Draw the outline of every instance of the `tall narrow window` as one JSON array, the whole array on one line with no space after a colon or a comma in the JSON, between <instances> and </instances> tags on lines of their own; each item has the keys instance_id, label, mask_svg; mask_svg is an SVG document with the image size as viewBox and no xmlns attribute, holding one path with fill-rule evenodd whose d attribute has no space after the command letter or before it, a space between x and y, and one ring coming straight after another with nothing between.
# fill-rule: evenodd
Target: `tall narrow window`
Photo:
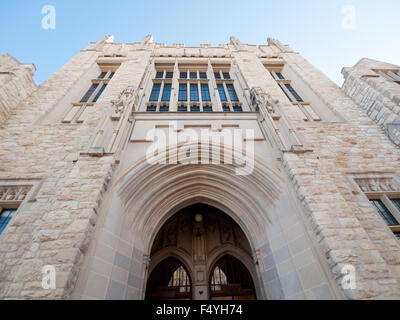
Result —
<instances>
[{"instance_id":1,"label":"tall narrow window","mask_svg":"<svg viewBox=\"0 0 400 320\"><path fill-rule=\"evenodd\" d=\"M232 102L238 102L239 100L233 85L231 84L227 84L227 88L230 98Z\"/></svg>"},{"instance_id":2,"label":"tall narrow window","mask_svg":"<svg viewBox=\"0 0 400 320\"><path fill-rule=\"evenodd\" d=\"M99 91L93 100L94 103L97 102L97 101L107 86L107 83L105 83Z\"/></svg>"},{"instance_id":3,"label":"tall narrow window","mask_svg":"<svg viewBox=\"0 0 400 320\"><path fill-rule=\"evenodd\" d=\"M397 209L400 211L400 199L391 199L391 200Z\"/></svg>"},{"instance_id":4,"label":"tall narrow window","mask_svg":"<svg viewBox=\"0 0 400 320\"><path fill-rule=\"evenodd\" d=\"M197 72L190 72L190 79L197 79Z\"/></svg>"},{"instance_id":5,"label":"tall narrow window","mask_svg":"<svg viewBox=\"0 0 400 320\"><path fill-rule=\"evenodd\" d=\"M224 72L223 75L224 79L228 80L231 79L230 74L226 72Z\"/></svg>"},{"instance_id":6,"label":"tall narrow window","mask_svg":"<svg viewBox=\"0 0 400 320\"><path fill-rule=\"evenodd\" d=\"M280 80L285 80L284 76L280 73L279 72L277 73L276 74Z\"/></svg>"},{"instance_id":7,"label":"tall narrow window","mask_svg":"<svg viewBox=\"0 0 400 320\"><path fill-rule=\"evenodd\" d=\"M92 86L90 88L83 97L80 102L83 103L84 103L88 102L90 98L93 94L97 88L99 84L92 84Z\"/></svg>"},{"instance_id":8,"label":"tall narrow window","mask_svg":"<svg viewBox=\"0 0 400 320\"><path fill-rule=\"evenodd\" d=\"M166 72L166 79L172 79L173 77L173 72Z\"/></svg>"},{"instance_id":9,"label":"tall narrow window","mask_svg":"<svg viewBox=\"0 0 400 320\"><path fill-rule=\"evenodd\" d=\"M153 102L157 102L159 98L161 87L161 85L159 84L154 84L150 97L150 101Z\"/></svg>"},{"instance_id":10,"label":"tall narrow window","mask_svg":"<svg viewBox=\"0 0 400 320\"><path fill-rule=\"evenodd\" d=\"M198 85L196 84L191 84L190 87L190 98L192 102L198 102L199 100Z\"/></svg>"},{"instance_id":11,"label":"tall narrow window","mask_svg":"<svg viewBox=\"0 0 400 320\"><path fill-rule=\"evenodd\" d=\"M294 89L290 84L285 84L285 87L289 90L296 100L298 102L304 102L303 100Z\"/></svg>"},{"instance_id":12,"label":"tall narrow window","mask_svg":"<svg viewBox=\"0 0 400 320\"><path fill-rule=\"evenodd\" d=\"M16 210L14 209L5 209L0 212L0 234L2 234L2 233L12 218L16 212Z\"/></svg>"},{"instance_id":13,"label":"tall narrow window","mask_svg":"<svg viewBox=\"0 0 400 320\"><path fill-rule=\"evenodd\" d=\"M187 79L187 72L180 72L180 79Z\"/></svg>"},{"instance_id":14,"label":"tall narrow window","mask_svg":"<svg viewBox=\"0 0 400 320\"><path fill-rule=\"evenodd\" d=\"M215 72L214 75L215 79L221 79L221 76L219 72Z\"/></svg>"},{"instance_id":15,"label":"tall narrow window","mask_svg":"<svg viewBox=\"0 0 400 320\"><path fill-rule=\"evenodd\" d=\"M207 74L204 72L200 72L200 79L207 79Z\"/></svg>"},{"instance_id":16,"label":"tall narrow window","mask_svg":"<svg viewBox=\"0 0 400 320\"><path fill-rule=\"evenodd\" d=\"M157 72L156 75L156 79L162 79L164 75L164 72Z\"/></svg>"},{"instance_id":17,"label":"tall narrow window","mask_svg":"<svg viewBox=\"0 0 400 320\"><path fill-rule=\"evenodd\" d=\"M206 102L210 102L211 100L209 89L209 88L208 84L201 84L202 98L203 101Z\"/></svg>"},{"instance_id":18,"label":"tall narrow window","mask_svg":"<svg viewBox=\"0 0 400 320\"><path fill-rule=\"evenodd\" d=\"M170 101L171 91L171 84L165 84L164 87L162 98L162 102L168 102Z\"/></svg>"},{"instance_id":19,"label":"tall narrow window","mask_svg":"<svg viewBox=\"0 0 400 320\"><path fill-rule=\"evenodd\" d=\"M379 214L384 220L388 225L388 226L392 226L397 225L399 224L395 218L394 217L381 200L370 200L370 201L373 205Z\"/></svg>"},{"instance_id":20,"label":"tall narrow window","mask_svg":"<svg viewBox=\"0 0 400 320\"><path fill-rule=\"evenodd\" d=\"M102 72L94 79L92 79L92 83L90 87L80 100L73 103L63 114L61 120L62 123L82 123L86 121L90 113L89 110L98 100L103 93L111 79L114 75L117 68L117 66L110 67L109 71L104 71L104 66L101 66Z\"/></svg>"},{"instance_id":21,"label":"tall narrow window","mask_svg":"<svg viewBox=\"0 0 400 320\"><path fill-rule=\"evenodd\" d=\"M226 96L224 88L222 84L218 84L218 86L217 86L220 97L221 102L227 102L227 96Z\"/></svg>"},{"instance_id":22,"label":"tall narrow window","mask_svg":"<svg viewBox=\"0 0 400 320\"><path fill-rule=\"evenodd\" d=\"M98 79L104 79L107 74L107 72L103 72L99 75Z\"/></svg>"},{"instance_id":23,"label":"tall narrow window","mask_svg":"<svg viewBox=\"0 0 400 320\"><path fill-rule=\"evenodd\" d=\"M179 94L178 101L181 102L186 102L187 100L187 85L185 82L184 84L180 84L179 87Z\"/></svg>"}]
</instances>

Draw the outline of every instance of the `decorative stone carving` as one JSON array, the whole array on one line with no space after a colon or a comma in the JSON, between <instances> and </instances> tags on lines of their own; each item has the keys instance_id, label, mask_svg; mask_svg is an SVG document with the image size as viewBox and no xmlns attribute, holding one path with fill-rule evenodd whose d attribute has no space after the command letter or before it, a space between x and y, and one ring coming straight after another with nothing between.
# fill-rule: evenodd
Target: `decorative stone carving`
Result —
<instances>
[{"instance_id":1,"label":"decorative stone carving","mask_svg":"<svg viewBox=\"0 0 400 320\"><path fill-rule=\"evenodd\" d=\"M376 176L374 177L356 178L354 179L357 184L363 192L381 192L396 191L400 191L400 187L393 178L394 177L389 177L385 176L381 177Z\"/></svg>"},{"instance_id":2,"label":"decorative stone carving","mask_svg":"<svg viewBox=\"0 0 400 320\"><path fill-rule=\"evenodd\" d=\"M259 113L261 117L259 118L260 126L275 143L275 144L281 151L288 152L303 153L311 150L306 150L299 136L286 117L280 107L279 100L274 99L262 89L258 87L253 87L250 92L251 104L254 111Z\"/></svg>"},{"instance_id":3,"label":"decorative stone carving","mask_svg":"<svg viewBox=\"0 0 400 320\"><path fill-rule=\"evenodd\" d=\"M136 92L136 88L133 86L129 86L121 92L119 97L115 100L112 100L111 103L114 109L114 113L112 116L112 120L118 120L125 110L127 106L131 101L131 99Z\"/></svg>"},{"instance_id":4,"label":"decorative stone carving","mask_svg":"<svg viewBox=\"0 0 400 320\"><path fill-rule=\"evenodd\" d=\"M21 202L25 199L29 192L32 186L28 186L22 185L20 186L0 186L0 201L16 201Z\"/></svg>"}]
</instances>

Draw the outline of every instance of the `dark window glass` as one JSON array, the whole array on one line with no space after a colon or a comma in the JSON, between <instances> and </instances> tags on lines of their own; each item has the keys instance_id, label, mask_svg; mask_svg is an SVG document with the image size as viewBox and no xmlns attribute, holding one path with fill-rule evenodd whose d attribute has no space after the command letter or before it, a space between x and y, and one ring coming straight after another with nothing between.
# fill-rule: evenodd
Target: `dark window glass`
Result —
<instances>
[{"instance_id":1,"label":"dark window glass","mask_svg":"<svg viewBox=\"0 0 400 320\"><path fill-rule=\"evenodd\" d=\"M80 102L83 103L89 102L88 101L96 89L97 89L98 85L99 84L93 84L90 89L89 89L81 100Z\"/></svg>"},{"instance_id":2,"label":"dark window glass","mask_svg":"<svg viewBox=\"0 0 400 320\"><path fill-rule=\"evenodd\" d=\"M158 100L160 93L161 88L161 84L154 84L150 97L150 101L158 101Z\"/></svg>"},{"instance_id":3,"label":"dark window glass","mask_svg":"<svg viewBox=\"0 0 400 320\"><path fill-rule=\"evenodd\" d=\"M227 88L230 98L232 102L238 102L239 100L233 85L231 84L227 84Z\"/></svg>"},{"instance_id":4,"label":"dark window glass","mask_svg":"<svg viewBox=\"0 0 400 320\"><path fill-rule=\"evenodd\" d=\"M14 215L16 211L17 210L11 209L13 210L4 209L6 210L2 210L0 214L0 234L2 233L11 219Z\"/></svg>"},{"instance_id":5,"label":"dark window glass","mask_svg":"<svg viewBox=\"0 0 400 320\"><path fill-rule=\"evenodd\" d=\"M162 100L160 100L164 102L168 102L170 101L171 91L171 86L173 85L169 84L165 84L164 87L163 93L162 96Z\"/></svg>"},{"instance_id":6,"label":"dark window glass","mask_svg":"<svg viewBox=\"0 0 400 320\"><path fill-rule=\"evenodd\" d=\"M183 101L187 101L187 87L186 83L184 84L180 84L179 87L179 94L178 101L183 102Z\"/></svg>"},{"instance_id":7,"label":"dark window glass","mask_svg":"<svg viewBox=\"0 0 400 320\"><path fill-rule=\"evenodd\" d=\"M399 224L381 200L372 200L369 202L371 202L379 214L385 221L389 226L399 225L397 224Z\"/></svg>"},{"instance_id":8,"label":"dark window glass","mask_svg":"<svg viewBox=\"0 0 400 320\"><path fill-rule=\"evenodd\" d=\"M400 199L391 199L391 200L398 210L400 211Z\"/></svg>"},{"instance_id":9,"label":"dark window glass","mask_svg":"<svg viewBox=\"0 0 400 320\"><path fill-rule=\"evenodd\" d=\"M220 100L223 102L227 102L227 96L226 96L224 88L222 84L218 84L218 86L217 86L220 97Z\"/></svg>"},{"instance_id":10,"label":"dark window glass","mask_svg":"<svg viewBox=\"0 0 400 320\"><path fill-rule=\"evenodd\" d=\"M168 112L169 110L169 106L160 106L160 112Z\"/></svg>"},{"instance_id":11,"label":"dark window glass","mask_svg":"<svg viewBox=\"0 0 400 320\"><path fill-rule=\"evenodd\" d=\"M279 79L284 80L285 79L281 73L276 73L276 75L277 75Z\"/></svg>"},{"instance_id":12,"label":"dark window glass","mask_svg":"<svg viewBox=\"0 0 400 320\"><path fill-rule=\"evenodd\" d=\"M220 73L216 72L214 73L215 79L221 79Z\"/></svg>"},{"instance_id":13,"label":"dark window glass","mask_svg":"<svg viewBox=\"0 0 400 320\"><path fill-rule=\"evenodd\" d=\"M156 77L158 79L159 79L163 78L164 72L157 72Z\"/></svg>"},{"instance_id":14,"label":"dark window glass","mask_svg":"<svg viewBox=\"0 0 400 320\"><path fill-rule=\"evenodd\" d=\"M208 84L201 84L202 98L202 100L206 102L210 102L211 100L209 89L209 88Z\"/></svg>"},{"instance_id":15,"label":"dark window glass","mask_svg":"<svg viewBox=\"0 0 400 320\"><path fill-rule=\"evenodd\" d=\"M102 88L101 88L93 100L94 103L97 102L97 101L107 86L107 84L103 84Z\"/></svg>"},{"instance_id":16,"label":"dark window glass","mask_svg":"<svg viewBox=\"0 0 400 320\"><path fill-rule=\"evenodd\" d=\"M239 106L237 107L232 108L234 109L234 112L243 112L243 111L242 107Z\"/></svg>"},{"instance_id":17,"label":"dark window glass","mask_svg":"<svg viewBox=\"0 0 400 320\"><path fill-rule=\"evenodd\" d=\"M197 79L197 72L190 72L190 79Z\"/></svg>"},{"instance_id":18,"label":"dark window glass","mask_svg":"<svg viewBox=\"0 0 400 320\"><path fill-rule=\"evenodd\" d=\"M180 78L183 79L187 79L187 73L185 72L181 72L180 74Z\"/></svg>"},{"instance_id":19,"label":"dark window glass","mask_svg":"<svg viewBox=\"0 0 400 320\"><path fill-rule=\"evenodd\" d=\"M191 112L200 112L200 107L198 106L195 106L191 107Z\"/></svg>"},{"instance_id":20,"label":"dark window glass","mask_svg":"<svg viewBox=\"0 0 400 320\"><path fill-rule=\"evenodd\" d=\"M105 75L106 77L107 72L103 72L99 75L98 79L104 79Z\"/></svg>"},{"instance_id":21,"label":"dark window glass","mask_svg":"<svg viewBox=\"0 0 400 320\"><path fill-rule=\"evenodd\" d=\"M207 74L205 73L200 73L200 79L207 79Z\"/></svg>"},{"instance_id":22,"label":"dark window glass","mask_svg":"<svg viewBox=\"0 0 400 320\"><path fill-rule=\"evenodd\" d=\"M203 108L203 112L212 112L213 111L211 106L204 106Z\"/></svg>"},{"instance_id":23,"label":"dark window glass","mask_svg":"<svg viewBox=\"0 0 400 320\"><path fill-rule=\"evenodd\" d=\"M225 79L231 79L230 74L228 73L223 73L224 80Z\"/></svg>"},{"instance_id":24,"label":"dark window glass","mask_svg":"<svg viewBox=\"0 0 400 320\"><path fill-rule=\"evenodd\" d=\"M168 79L172 79L173 77L173 72L167 72L166 75L167 80Z\"/></svg>"},{"instance_id":25,"label":"dark window glass","mask_svg":"<svg viewBox=\"0 0 400 320\"><path fill-rule=\"evenodd\" d=\"M109 76L109 79L112 79L115 74L115 72L111 72Z\"/></svg>"},{"instance_id":26,"label":"dark window glass","mask_svg":"<svg viewBox=\"0 0 400 320\"><path fill-rule=\"evenodd\" d=\"M289 100L290 101L292 102L292 99L291 98L284 89L280 86L281 89L286 96Z\"/></svg>"},{"instance_id":27,"label":"dark window glass","mask_svg":"<svg viewBox=\"0 0 400 320\"><path fill-rule=\"evenodd\" d=\"M187 107L185 106L178 106L178 112L187 112Z\"/></svg>"},{"instance_id":28,"label":"dark window glass","mask_svg":"<svg viewBox=\"0 0 400 320\"><path fill-rule=\"evenodd\" d=\"M223 106L223 111L226 112L230 112L231 111L229 106Z\"/></svg>"},{"instance_id":29,"label":"dark window glass","mask_svg":"<svg viewBox=\"0 0 400 320\"><path fill-rule=\"evenodd\" d=\"M400 233L395 233L395 236L400 243Z\"/></svg>"},{"instance_id":30,"label":"dark window glass","mask_svg":"<svg viewBox=\"0 0 400 320\"><path fill-rule=\"evenodd\" d=\"M286 87L291 93L295 98L297 102L304 102L302 98L301 98L290 84L285 84Z\"/></svg>"},{"instance_id":31,"label":"dark window glass","mask_svg":"<svg viewBox=\"0 0 400 320\"><path fill-rule=\"evenodd\" d=\"M191 84L190 87L190 98L192 102L198 102L199 100L198 85L196 84Z\"/></svg>"},{"instance_id":32,"label":"dark window glass","mask_svg":"<svg viewBox=\"0 0 400 320\"><path fill-rule=\"evenodd\" d=\"M147 108L147 112L156 112L156 106L148 106Z\"/></svg>"}]
</instances>

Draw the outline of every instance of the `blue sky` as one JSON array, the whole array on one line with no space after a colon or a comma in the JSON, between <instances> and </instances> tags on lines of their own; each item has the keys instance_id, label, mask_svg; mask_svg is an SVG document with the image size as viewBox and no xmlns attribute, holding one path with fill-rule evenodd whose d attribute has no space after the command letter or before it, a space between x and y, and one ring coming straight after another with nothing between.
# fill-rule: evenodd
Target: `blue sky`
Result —
<instances>
[{"instance_id":1,"label":"blue sky","mask_svg":"<svg viewBox=\"0 0 400 320\"><path fill-rule=\"evenodd\" d=\"M116 42L139 42L146 34L152 34L155 42L168 44L179 43L195 46L204 43L216 45L229 42L231 34L237 37L244 43L265 44L267 36L276 38L290 45L338 84L342 83L341 70L342 66L352 66L363 56L393 63L400 64L400 43L398 33L400 29L400 0L228 0L167 0L96 0L0 0L0 23L1 36L0 53L9 53L24 63L34 63L37 68L35 80L38 85L47 78L92 41L96 41L106 34L114 34ZM53 5L56 10L56 30L46 30L42 29L42 9L43 5ZM355 29L344 29L341 24L345 16L341 9L346 5L354 5L356 16Z\"/></svg>"}]
</instances>

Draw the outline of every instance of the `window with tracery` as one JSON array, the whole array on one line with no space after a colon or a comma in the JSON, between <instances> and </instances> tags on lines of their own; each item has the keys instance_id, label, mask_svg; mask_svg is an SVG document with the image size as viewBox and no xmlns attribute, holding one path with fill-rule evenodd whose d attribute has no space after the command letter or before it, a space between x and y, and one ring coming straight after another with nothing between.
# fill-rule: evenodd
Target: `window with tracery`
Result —
<instances>
[{"instance_id":1,"label":"window with tracery","mask_svg":"<svg viewBox=\"0 0 400 320\"><path fill-rule=\"evenodd\" d=\"M181 266L177 269L176 269L171 278L168 284L168 287L171 287L178 288L180 293L188 293L191 291L190 284L190 280L188 275L186 271L183 266Z\"/></svg>"},{"instance_id":2,"label":"window with tracery","mask_svg":"<svg viewBox=\"0 0 400 320\"><path fill-rule=\"evenodd\" d=\"M211 281L211 290L214 291L221 291L222 289L222 285L227 285L228 283L227 277L226 276L224 272L217 266L214 270Z\"/></svg>"}]
</instances>

